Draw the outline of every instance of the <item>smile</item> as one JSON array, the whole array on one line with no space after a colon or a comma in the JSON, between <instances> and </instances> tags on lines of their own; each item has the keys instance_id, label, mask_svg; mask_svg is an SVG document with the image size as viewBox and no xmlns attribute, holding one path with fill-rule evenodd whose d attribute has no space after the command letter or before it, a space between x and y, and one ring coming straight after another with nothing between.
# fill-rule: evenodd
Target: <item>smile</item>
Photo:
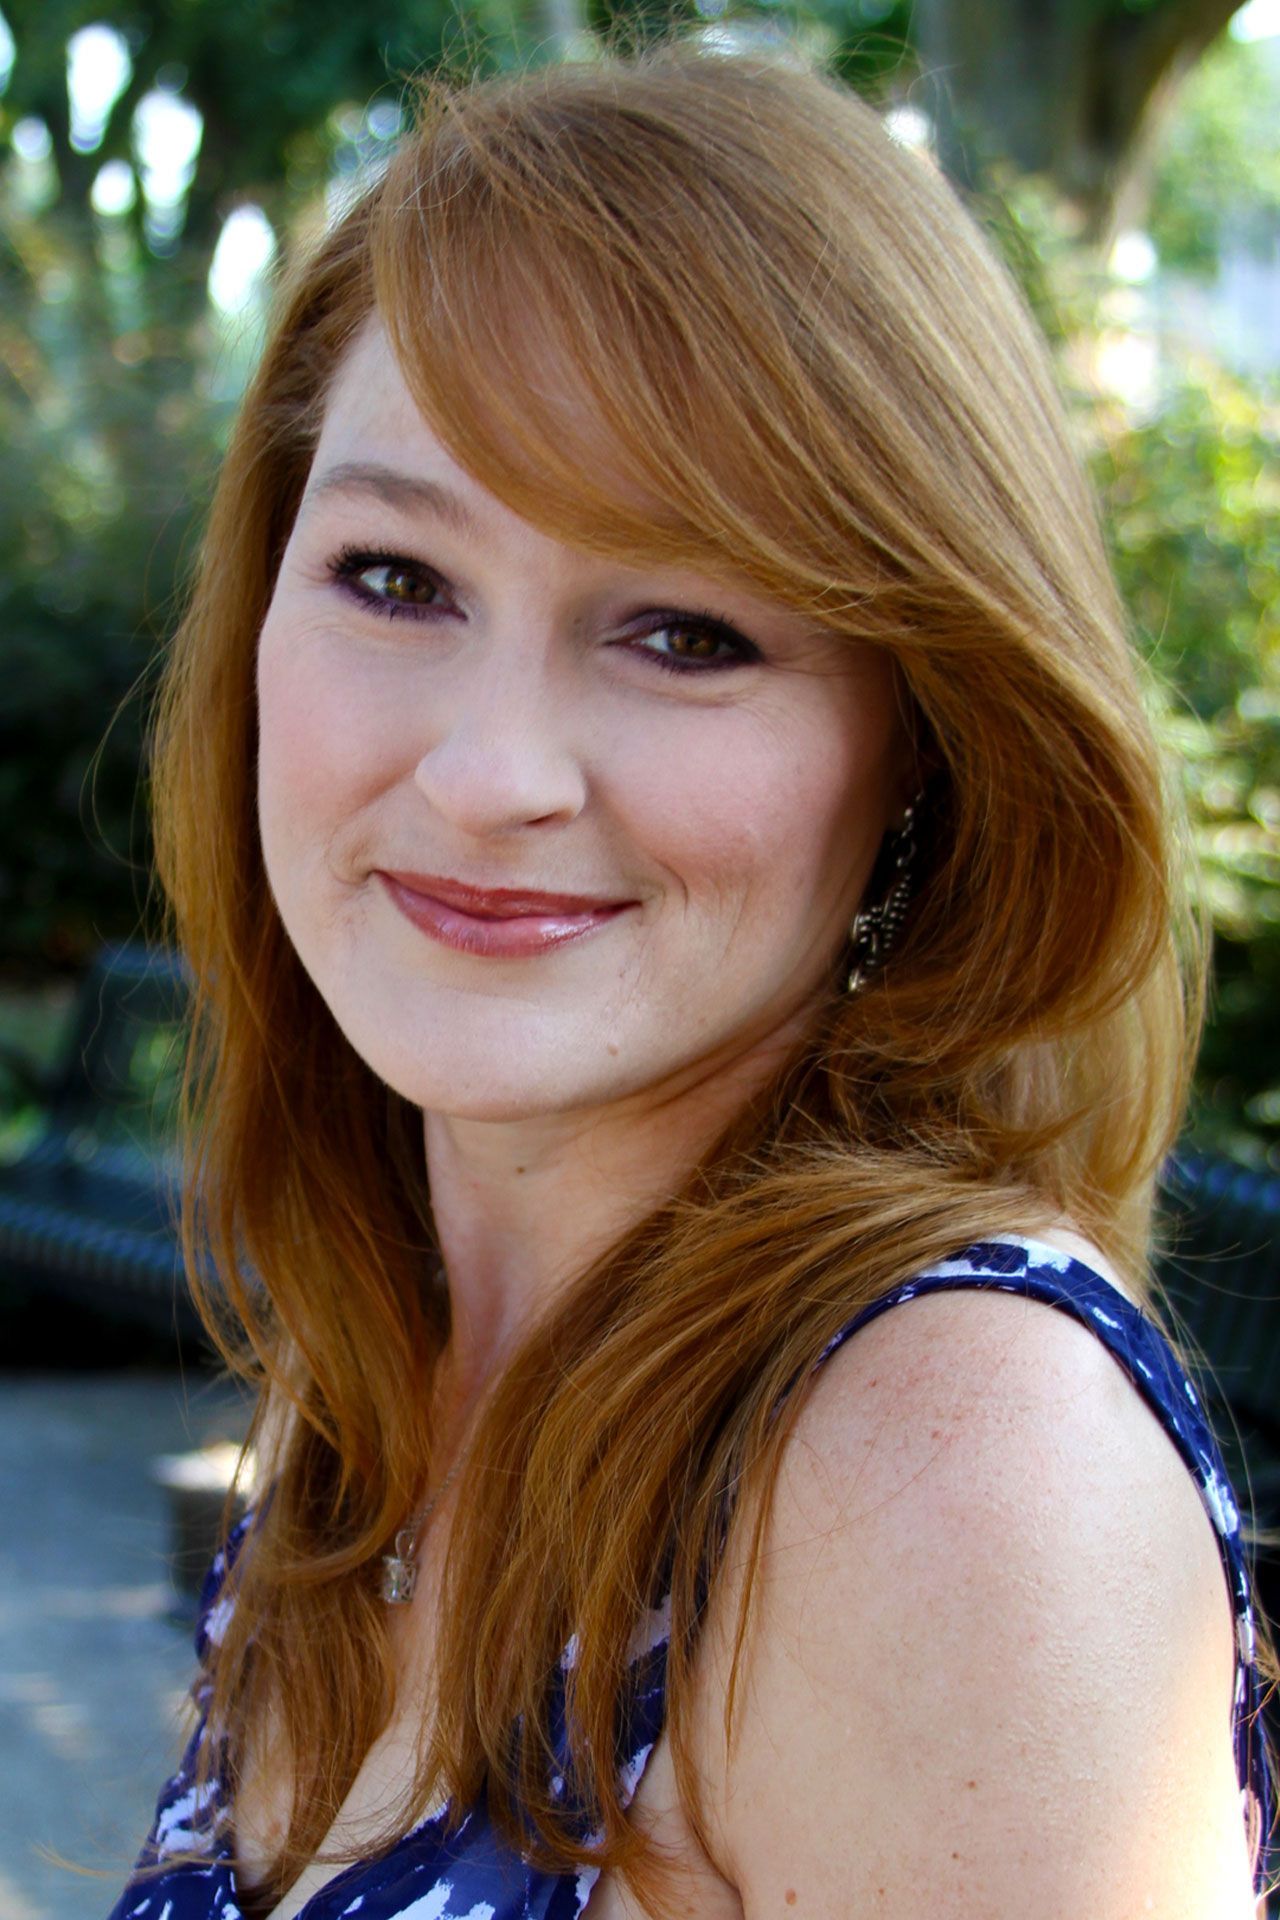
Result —
<instances>
[{"instance_id":1,"label":"smile","mask_svg":"<svg viewBox=\"0 0 1280 1920\"><path fill-rule=\"evenodd\" d=\"M461 952L484 957L513 958L530 956L588 935L636 903L629 900L611 901L583 896L508 889L482 889L439 876L377 870L377 874L393 903L415 926L441 944Z\"/></svg>"}]
</instances>

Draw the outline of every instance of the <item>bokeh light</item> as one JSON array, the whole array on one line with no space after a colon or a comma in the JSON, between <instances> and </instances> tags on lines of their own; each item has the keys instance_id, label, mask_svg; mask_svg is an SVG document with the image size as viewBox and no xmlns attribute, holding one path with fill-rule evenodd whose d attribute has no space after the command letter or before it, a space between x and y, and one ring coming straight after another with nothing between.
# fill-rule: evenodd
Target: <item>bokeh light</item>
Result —
<instances>
[{"instance_id":1,"label":"bokeh light","mask_svg":"<svg viewBox=\"0 0 1280 1920\"><path fill-rule=\"evenodd\" d=\"M185 200L193 179L203 133L203 119L198 110L175 89L159 86L144 95L134 113L132 127L134 152L146 207L145 233L154 252L166 252L181 231Z\"/></svg>"},{"instance_id":2,"label":"bokeh light","mask_svg":"<svg viewBox=\"0 0 1280 1920\"><path fill-rule=\"evenodd\" d=\"M106 162L95 176L90 195L91 204L95 213L108 218L122 216L132 210L137 200L137 183L132 167L125 161L117 159Z\"/></svg>"},{"instance_id":3,"label":"bokeh light","mask_svg":"<svg viewBox=\"0 0 1280 1920\"><path fill-rule=\"evenodd\" d=\"M1233 38L1244 42L1265 39L1280 35L1280 0L1249 0L1247 4L1234 14L1230 23L1230 32Z\"/></svg>"},{"instance_id":4,"label":"bokeh light","mask_svg":"<svg viewBox=\"0 0 1280 1920\"><path fill-rule=\"evenodd\" d=\"M251 203L235 209L225 221L215 248L208 278L209 297L216 310L225 315L240 315L253 307L259 299L264 278L278 251L274 230L260 207Z\"/></svg>"},{"instance_id":5,"label":"bokeh light","mask_svg":"<svg viewBox=\"0 0 1280 1920\"><path fill-rule=\"evenodd\" d=\"M112 27L100 23L85 27L72 35L67 44L67 86L70 115L70 143L75 152L93 153L101 143L113 108L130 81L133 67L124 37Z\"/></svg>"}]
</instances>

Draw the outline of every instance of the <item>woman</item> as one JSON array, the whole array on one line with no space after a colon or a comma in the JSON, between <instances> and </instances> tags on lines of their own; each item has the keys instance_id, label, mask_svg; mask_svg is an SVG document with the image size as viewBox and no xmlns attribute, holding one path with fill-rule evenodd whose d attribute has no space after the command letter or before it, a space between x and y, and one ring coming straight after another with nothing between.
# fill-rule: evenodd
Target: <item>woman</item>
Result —
<instances>
[{"instance_id":1,"label":"woman","mask_svg":"<svg viewBox=\"0 0 1280 1920\"><path fill-rule=\"evenodd\" d=\"M166 688L155 767L161 871L198 984L195 1181L225 1287L227 1349L260 1380L261 1499L213 1571L200 1635L202 1720L117 1914L196 1917L739 1913L1228 1918L1252 1913L1268 1813L1248 1589L1234 1505L1194 1389L1148 1313L1152 1180L1179 1120L1198 989L1157 759L1090 500L1030 321L945 185L850 96L813 72L684 47L431 93L384 177L294 273L237 430Z\"/></svg>"}]
</instances>

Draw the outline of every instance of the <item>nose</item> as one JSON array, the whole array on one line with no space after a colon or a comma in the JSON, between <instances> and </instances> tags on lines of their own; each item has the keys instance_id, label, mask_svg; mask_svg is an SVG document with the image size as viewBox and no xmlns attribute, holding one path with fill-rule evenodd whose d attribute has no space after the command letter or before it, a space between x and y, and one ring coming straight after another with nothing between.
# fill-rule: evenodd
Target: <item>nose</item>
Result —
<instances>
[{"instance_id":1,"label":"nose","mask_svg":"<svg viewBox=\"0 0 1280 1920\"><path fill-rule=\"evenodd\" d=\"M504 673L480 676L439 718L432 742L415 767L415 784L434 810L461 833L486 838L533 826L564 825L578 816L587 801L588 782L580 754L576 749L569 687L551 686L527 662Z\"/></svg>"}]
</instances>

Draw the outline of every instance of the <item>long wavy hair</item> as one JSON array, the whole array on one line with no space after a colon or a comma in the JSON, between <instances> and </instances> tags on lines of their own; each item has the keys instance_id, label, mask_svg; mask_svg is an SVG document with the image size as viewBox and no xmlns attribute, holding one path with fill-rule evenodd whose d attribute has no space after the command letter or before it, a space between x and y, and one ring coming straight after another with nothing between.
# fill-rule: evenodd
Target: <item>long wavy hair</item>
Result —
<instances>
[{"instance_id":1,"label":"long wavy hair","mask_svg":"<svg viewBox=\"0 0 1280 1920\"><path fill-rule=\"evenodd\" d=\"M166 665L153 759L159 871L195 982L185 1229L192 1282L230 1362L295 1411L233 1584L237 1602L205 1678L233 1792L249 1726L271 1703L289 1759L293 1808L270 1882L279 1889L315 1854L394 1701L393 1660L372 1570L433 1470L429 1383L450 1329L436 1269L420 1112L388 1089L350 1048L294 953L269 894L256 824L254 650L336 369L359 327L377 313L423 414L468 472L536 528L618 559L720 568L896 664L929 786L922 880L893 961L855 998L833 990L795 1057L666 1203L580 1276L497 1382L468 1462L444 1575L436 1718L386 1840L444 1793L461 1809L484 1793L501 1828L544 1863L650 1872L646 1843L626 1822L611 1761L637 1614L671 1581L668 1724L685 1802L697 1812L685 1732L698 1623L723 1553L726 1491L748 1480L766 1497L800 1397L785 1391L851 1313L967 1241L1069 1219L1147 1299L1154 1176L1179 1121L1199 1019L1202 946L1188 920L1175 819L1098 523L1043 345L1010 280L944 180L844 87L790 60L707 52L688 42L496 79L428 81L387 171L290 270L223 469L188 609ZM589 1823L573 1821L551 1784L545 1725L549 1680L576 1632L566 1705ZM582 459L582 418L598 433L601 458Z\"/></svg>"}]
</instances>

